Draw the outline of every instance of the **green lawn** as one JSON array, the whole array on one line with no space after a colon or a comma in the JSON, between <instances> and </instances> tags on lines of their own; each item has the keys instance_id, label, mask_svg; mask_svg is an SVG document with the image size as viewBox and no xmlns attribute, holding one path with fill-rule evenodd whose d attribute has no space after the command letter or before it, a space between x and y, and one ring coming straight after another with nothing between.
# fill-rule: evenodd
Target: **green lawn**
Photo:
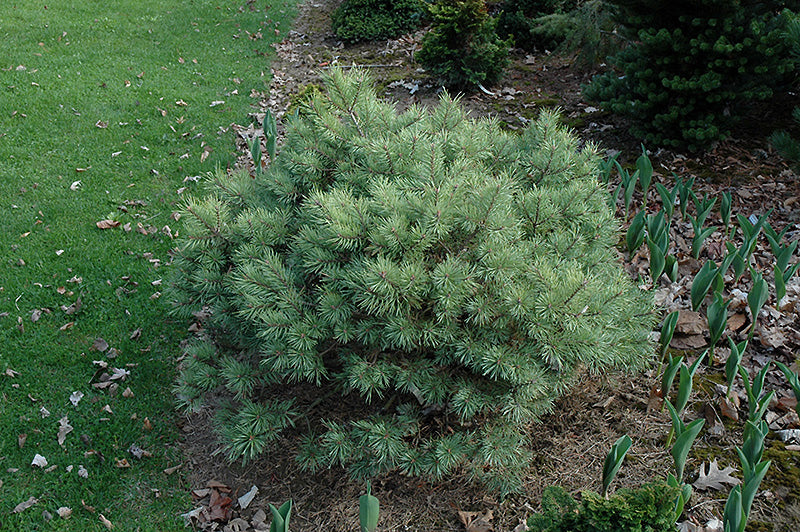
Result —
<instances>
[{"instance_id":1,"label":"green lawn","mask_svg":"<svg viewBox=\"0 0 800 532\"><path fill-rule=\"evenodd\" d=\"M234 161L231 122L246 124L254 102L251 91L267 88L271 43L287 30L297 0L159 0L10 0L0 3L0 195L0 419L0 530L105 530L100 513L120 530L183 530L179 514L192 508L181 470L168 476L163 470L182 463L171 388L186 326L167 317L159 282L167 277L172 234L181 227L171 216L185 196L200 187L191 179ZM114 393L94 387L103 371L93 360L130 371ZM73 430L58 444L59 420L66 417ZM127 451L133 443L154 455L137 460ZM123 225L102 231L95 224L102 219L114 219ZM103 338L117 354L92 349L97 338ZM11 510L32 496L39 502L15 515ZM65 521L56 514L59 507L71 507L73 516ZM45 468L30 466L37 453L48 460ZM85 394L75 406L69 400L75 391ZM142 235L136 224L155 232ZM131 467L116 467L123 458ZM122 396L128 386L134 397ZM47 522L44 511L55 517Z\"/></svg>"}]
</instances>

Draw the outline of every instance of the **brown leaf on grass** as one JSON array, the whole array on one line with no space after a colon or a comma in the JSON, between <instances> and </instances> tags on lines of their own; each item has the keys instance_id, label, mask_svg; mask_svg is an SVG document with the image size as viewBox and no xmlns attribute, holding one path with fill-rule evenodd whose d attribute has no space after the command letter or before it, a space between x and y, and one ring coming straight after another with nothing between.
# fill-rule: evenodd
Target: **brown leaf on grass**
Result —
<instances>
[{"instance_id":1,"label":"brown leaf on grass","mask_svg":"<svg viewBox=\"0 0 800 532\"><path fill-rule=\"evenodd\" d=\"M12 512L13 513L20 513L25 510L33 506L38 503L38 499L32 496L29 499L16 505Z\"/></svg>"},{"instance_id":2,"label":"brown leaf on grass","mask_svg":"<svg viewBox=\"0 0 800 532\"><path fill-rule=\"evenodd\" d=\"M117 227L122 224L118 221L114 220L105 219L100 221L96 222L97 227L102 230L109 229Z\"/></svg>"},{"instance_id":3,"label":"brown leaf on grass","mask_svg":"<svg viewBox=\"0 0 800 532\"><path fill-rule=\"evenodd\" d=\"M123 458L124 459L115 459L115 466L118 468L130 468L131 466L127 459Z\"/></svg>"},{"instance_id":4,"label":"brown leaf on grass","mask_svg":"<svg viewBox=\"0 0 800 532\"><path fill-rule=\"evenodd\" d=\"M122 368L118 368L114 367L112 370L112 374L109 379L113 381L116 380L124 380L130 375L130 371L126 370Z\"/></svg>"},{"instance_id":5,"label":"brown leaf on grass","mask_svg":"<svg viewBox=\"0 0 800 532\"><path fill-rule=\"evenodd\" d=\"M99 519L102 524L109 530L114 528L114 525L105 517L101 514L99 514Z\"/></svg>"},{"instance_id":6,"label":"brown leaf on grass","mask_svg":"<svg viewBox=\"0 0 800 532\"><path fill-rule=\"evenodd\" d=\"M81 309L82 305L82 299L79 297L75 302L68 306L62 304L60 308L66 315L71 315L77 313Z\"/></svg>"},{"instance_id":7,"label":"brown leaf on grass","mask_svg":"<svg viewBox=\"0 0 800 532\"><path fill-rule=\"evenodd\" d=\"M493 514L491 510L489 510L484 514L477 512L472 512L458 511L459 520L464 524L466 532L489 532L493 529L490 521L493 519Z\"/></svg>"},{"instance_id":8,"label":"brown leaf on grass","mask_svg":"<svg viewBox=\"0 0 800 532\"><path fill-rule=\"evenodd\" d=\"M134 394L130 388L131 387L128 387L123 391L122 396L125 398L130 398L134 397Z\"/></svg>"},{"instance_id":9,"label":"brown leaf on grass","mask_svg":"<svg viewBox=\"0 0 800 532\"><path fill-rule=\"evenodd\" d=\"M81 392L79 391L75 391L70 394L69 401L74 405L72 406L77 406L84 396L85 395Z\"/></svg>"},{"instance_id":10,"label":"brown leaf on grass","mask_svg":"<svg viewBox=\"0 0 800 532\"><path fill-rule=\"evenodd\" d=\"M23 433L18 435L18 446L21 450L23 448L26 442L27 438L27 434Z\"/></svg>"},{"instance_id":11,"label":"brown leaf on grass","mask_svg":"<svg viewBox=\"0 0 800 532\"><path fill-rule=\"evenodd\" d=\"M36 309L32 311L31 316L31 320L33 323L37 322L40 318L42 314L42 310L40 309Z\"/></svg>"},{"instance_id":12,"label":"brown leaf on grass","mask_svg":"<svg viewBox=\"0 0 800 532\"><path fill-rule=\"evenodd\" d=\"M182 466L182 464L178 464L178 465L167 468L162 471L167 475L170 475L174 473L179 470Z\"/></svg>"},{"instance_id":13,"label":"brown leaf on grass","mask_svg":"<svg viewBox=\"0 0 800 532\"><path fill-rule=\"evenodd\" d=\"M82 507L87 511L91 513L95 513L95 508L92 506L87 505L83 499L82 498L81 503Z\"/></svg>"},{"instance_id":14,"label":"brown leaf on grass","mask_svg":"<svg viewBox=\"0 0 800 532\"><path fill-rule=\"evenodd\" d=\"M148 417L145 417L143 421L143 429L147 431L152 431L153 427L151 422Z\"/></svg>"},{"instance_id":15,"label":"brown leaf on grass","mask_svg":"<svg viewBox=\"0 0 800 532\"><path fill-rule=\"evenodd\" d=\"M68 507L59 507L57 511L58 515L63 519L69 519L72 515L72 509Z\"/></svg>"},{"instance_id":16,"label":"brown leaf on grass","mask_svg":"<svg viewBox=\"0 0 800 532\"><path fill-rule=\"evenodd\" d=\"M736 471L734 468L729 466L721 470L718 467L716 458L709 464L707 474L705 468L705 463L701 463L698 479L693 484L694 487L701 490L711 489L716 490L720 490L724 488L724 484L736 485L742 482L729 474Z\"/></svg>"},{"instance_id":17,"label":"brown leaf on grass","mask_svg":"<svg viewBox=\"0 0 800 532\"><path fill-rule=\"evenodd\" d=\"M141 336L142 332L142 328L138 328L132 332L129 338L131 340L138 340Z\"/></svg>"},{"instance_id":18,"label":"brown leaf on grass","mask_svg":"<svg viewBox=\"0 0 800 532\"><path fill-rule=\"evenodd\" d=\"M99 120L95 123L95 127L99 128L104 129L108 127L108 123Z\"/></svg>"},{"instance_id":19,"label":"brown leaf on grass","mask_svg":"<svg viewBox=\"0 0 800 532\"><path fill-rule=\"evenodd\" d=\"M68 417L64 416L58 421L59 427L57 437L58 444L63 447L67 434L73 431L73 427L69 424Z\"/></svg>"},{"instance_id":20,"label":"brown leaf on grass","mask_svg":"<svg viewBox=\"0 0 800 532\"><path fill-rule=\"evenodd\" d=\"M68 322L60 327L59 330L61 331L65 331L73 327L75 323L73 322Z\"/></svg>"},{"instance_id":21,"label":"brown leaf on grass","mask_svg":"<svg viewBox=\"0 0 800 532\"><path fill-rule=\"evenodd\" d=\"M152 453L143 449L135 444L131 444L128 450L134 458L139 459L153 457Z\"/></svg>"},{"instance_id":22,"label":"brown leaf on grass","mask_svg":"<svg viewBox=\"0 0 800 532\"><path fill-rule=\"evenodd\" d=\"M97 338L93 343L92 348L90 349L96 350L101 352L105 352L108 349L109 345L103 338Z\"/></svg>"},{"instance_id":23,"label":"brown leaf on grass","mask_svg":"<svg viewBox=\"0 0 800 532\"><path fill-rule=\"evenodd\" d=\"M19 375L20 375L20 373L10 368L7 368L4 373L7 376L13 378Z\"/></svg>"}]
</instances>

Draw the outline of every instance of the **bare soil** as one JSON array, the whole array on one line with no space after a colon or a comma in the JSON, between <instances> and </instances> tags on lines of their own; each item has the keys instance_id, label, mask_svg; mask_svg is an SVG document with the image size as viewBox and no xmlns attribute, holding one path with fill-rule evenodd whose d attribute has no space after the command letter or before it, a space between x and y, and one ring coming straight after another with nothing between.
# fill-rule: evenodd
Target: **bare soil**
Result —
<instances>
[{"instance_id":1,"label":"bare soil","mask_svg":"<svg viewBox=\"0 0 800 532\"><path fill-rule=\"evenodd\" d=\"M669 416L653 401L652 393L658 379L656 369L635 375L613 374L583 377L572 394L559 400L553 413L531 428L534 455L522 494L501 500L458 475L436 485L396 474L384 475L373 482L373 493L381 502L380 531L464 531L466 526L458 511L475 512L486 518L491 527L470 529L501 532L524 530L521 523L538 508L543 488L559 484L574 493L599 489L603 461L612 443L624 433L635 441L614 486L631 488L668 475L673 463L664 445L670 428ZM244 518L226 525L229 530L263 529L263 519L254 513L293 499L292 530L358 531L358 499L365 487L349 478L344 470L334 469L313 475L302 472L293 460L303 431L292 433L262 459L244 466L226 462L212 425L213 408L184 418L185 455L192 487L200 490L213 480L229 487L234 500L255 485L260 491L248 508L225 515ZM402 109L413 103L434 105L441 90L412 59L423 32L395 40L345 46L331 34L329 16L338 0L309 0L303 4L293 30L276 48L272 89L261 96L261 106L281 118L293 97L309 84L320 84L320 74L334 62L346 66L357 64L370 70L383 95ZM770 222L778 229L790 224L788 238L798 238L800 182L796 173L769 148L766 137L785 117L792 101L786 98L786 104L758 107L735 135L701 156L662 150L652 153L657 179L671 187L671 174L696 178L695 191L712 195L729 189L733 194L735 212L761 214L773 208ZM588 82L592 74L575 68L570 57L514 51L511 67L499 85L461 97L474 116L495 116L511 130L521 129L544 108L561 107L564 118L583 140L597 142L606 153L621 152L620 160L630 162L641 152L639 141L628 134L625 120L598 110L581 99L580 84ZM800 450L791 451L770 435L767 446L774 449L774 462L754 505L752 520L762 522L758 530L792 531L800 529ZM738 464L734 447L741 444L741 423L722 417L719 405L720 360L714 367L702 370L689 416L705 417L707 429L698 441L686 469L693 482L701 464L719 458L721 466ZM745 362L756 371L771 357L792 365L800 342L797 301L765 317ZM688 273L681 282L657 286L657 297L670 310L687 308L687 285L700 264L687 258L686 249L679 249L682 270ZM700 525L720 517L727 491L696 491L687 510L690 525ZM792 409L792 398L781 377L771 372L767 385L779 389L779 399L771 408L774 427L790 428L799 426ZM347 410L363 408L359 401L336 397L320 404L321 415L345 415ZM622 254L634 278L646 271L646 256ZM319 395L319 390L299 386L287 392L308 403ZM242 148L242 164L248 164L245 139L254 133L251 128L237 127ZM691 241L689 224L675 224L676 237ZM733 338L745 336L751 321L742 310L742 321ZM710 257L723 252L713 238L707 245ZM677 340L692 338L690 323ZM800 288L796 283L788 290L800 301ZM223 522L203 524L205 529L224 528ZM760 247L756 259L767 264L767 256ZM693 358L697 351L683 346L681 351ZM209 503L207 498L198 498L198 507Z\"/></svg>"}]
</instances>

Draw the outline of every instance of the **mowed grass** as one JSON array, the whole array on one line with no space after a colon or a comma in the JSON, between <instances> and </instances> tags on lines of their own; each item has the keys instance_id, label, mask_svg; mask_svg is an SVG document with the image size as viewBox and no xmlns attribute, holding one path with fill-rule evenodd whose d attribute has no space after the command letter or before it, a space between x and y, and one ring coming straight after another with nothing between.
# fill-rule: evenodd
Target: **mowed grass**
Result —
<instances>
[{"instance_id":1,"label":"mowed grass","mask_svg":"<svg viewBox=\"0 0 800 532\"><path fill-rule=\"evenodd\" d=\"M268 88L271 46L288 28L297 0L46 0L7 0L0 4L0 204L0 530L106 530L100 514L119 530L183 530L180 514L193 508L181 468L169 475L163 470L182 464L172 386L186 324L171 320L159 295L169 271L171 237L181 226L172 216L185 196L199 189L193 178L234 161L232 123L246 124L255 100L250 91ZM93 387L116 368L130 373L115 381L116 389ZM95 223L108 218L122 225L101 231ZM134 445L153 455L138 459L128 450ZM39 502L15 514L14 507L33 498ZM73 428L58 445L59 428L66 423ZM37 454L47 459L44 468L30 465ZM72 516L65 520L56 513L60 507L71 508ZM84 395L76 405L69 400L74 391Z\"/></svg>"}]
</instances>

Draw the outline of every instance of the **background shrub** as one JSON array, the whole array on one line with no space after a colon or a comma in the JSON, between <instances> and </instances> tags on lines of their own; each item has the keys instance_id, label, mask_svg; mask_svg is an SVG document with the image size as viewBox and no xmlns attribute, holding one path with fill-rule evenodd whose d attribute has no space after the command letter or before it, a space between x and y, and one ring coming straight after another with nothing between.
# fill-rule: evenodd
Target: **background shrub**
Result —
<instances>
[{"instance_id":1,"label":"background shrub","mask_svg":"<svg viewBox=\"0 0 800 532\"><path fill-rule=\"evenodd\" d=\"M227 390L232 402L220 415L222 437L232 458L254 459L303 414L288 385L301 381L323 388L317 395L340 394L362 402L356 418L307 422L312 428L297 458L306 469L341 465L360 478L392 470L436 480L461 468L503 493L518 489L526 465L529 424L546 412L579 372L640 366L648 355L648 334L653 323L652 300L629 281L614 256L618 229L596 176L598 159L592 146L578 151L578 141L559 124L557 114L544 114L520 137L504 133L495 121L469 119L456 102L445 96L434 110L413 108L398 116L393 106L380 102L364 73L333 70L323 93L315 93L289 127L285 147L264 174L218 174L207 182L209 196L187 202L182 220L186 221L169 291L177 316L207 315L206 333L213 342L191 346L178 385L179 398L189 407L199 407L207 393Z\"/></svg>"},{"instance_id":2,"label":"background shrub","mask_svg":"<svg viewBox=\"0 0 800 532\"><path fill-rule=\"evenodd\" d=\"M627 532L671 532L675 530L675 503L679 490L657 481L635 489L620 489L607 500L595 492L582 492L580 501L575 501L562 487L546 487L542 497L542 512L529 517L528 525L533 532L587 532L604 531Z\"/></svg>"},{"instance_id":3,"label":"background shrub","mask_svg":"<svg viewBox=\"0 0 800 532\"><path fill-rule=\"evenodd\" d=\"M654 0L611 0L617 9L620 30L629 41L629 46L610 60L617 70L598 77L584 90L585 98L597 101L613 112L628 116L635 122L630 131L650 144L672 147L685 146L692 150L704 149L715 141L729 135L731 126L747 111L749 102L770 99L774 89L787 81L787 75L795 67L782 38L789 17L780 11L784 7L797 8L800 2L787 2L739 0L683 0L675 2L662 2Z\"/></svg>"},{"instance_id":4,"label":"background shrub","mask_svg":"<svg viewBox=\"0 0 800 532\"><path fill-rule=\"evenodd\" d=\"M458 89L475 88L476 85L493 83L498 80L508 63L508 54L512 40L502 40L495 32L496 20L489 16L483 0L437 0L430 8L433 20L432 28L424 37L421 50L416 53L415 59L446 85Z\"/></svg>"},{"instance_id":5,"label":"background shrub","mask_svg":"<svg viewBox=\"0 0 800 532\"><path fill-rule=\"evenodd\" d=\"M349 42L366 41L394 38L418 28L422 25L426 17L426 10L425 3L421 0L346 0L331 14L332 30L341 39Z\"/></svg>"},{"instance_id":6,"label":"background shrub","mask_svg":"<svg viewBox=\"0 0 800 532\"><path fill-rule=\"evenodd\" d=\"M497 24L497 33L504 38L513 37L515 46L532 52L536 49L545 50L553 50L565 39L570 20L564 13L575 3L567 0L506 0L499 5L500 12Z\"/></svg>"},{"instance_id":7,"label":"background shrub","mask_svg":"<svg viewBox=\"0 0 800 532\"><path fill-rule=\"evenodd\" d=\"M779 153L785 158L800 168L800 140L793 138L789 132L782 130L773 133L770 139L772 144ZM786 44L790 51L796 62L800 64L800 14L794 14L789 22L785 36ZM800 128L800 107L795 107L792 114L797 127Z\"/></svg>"}]
</instances>

